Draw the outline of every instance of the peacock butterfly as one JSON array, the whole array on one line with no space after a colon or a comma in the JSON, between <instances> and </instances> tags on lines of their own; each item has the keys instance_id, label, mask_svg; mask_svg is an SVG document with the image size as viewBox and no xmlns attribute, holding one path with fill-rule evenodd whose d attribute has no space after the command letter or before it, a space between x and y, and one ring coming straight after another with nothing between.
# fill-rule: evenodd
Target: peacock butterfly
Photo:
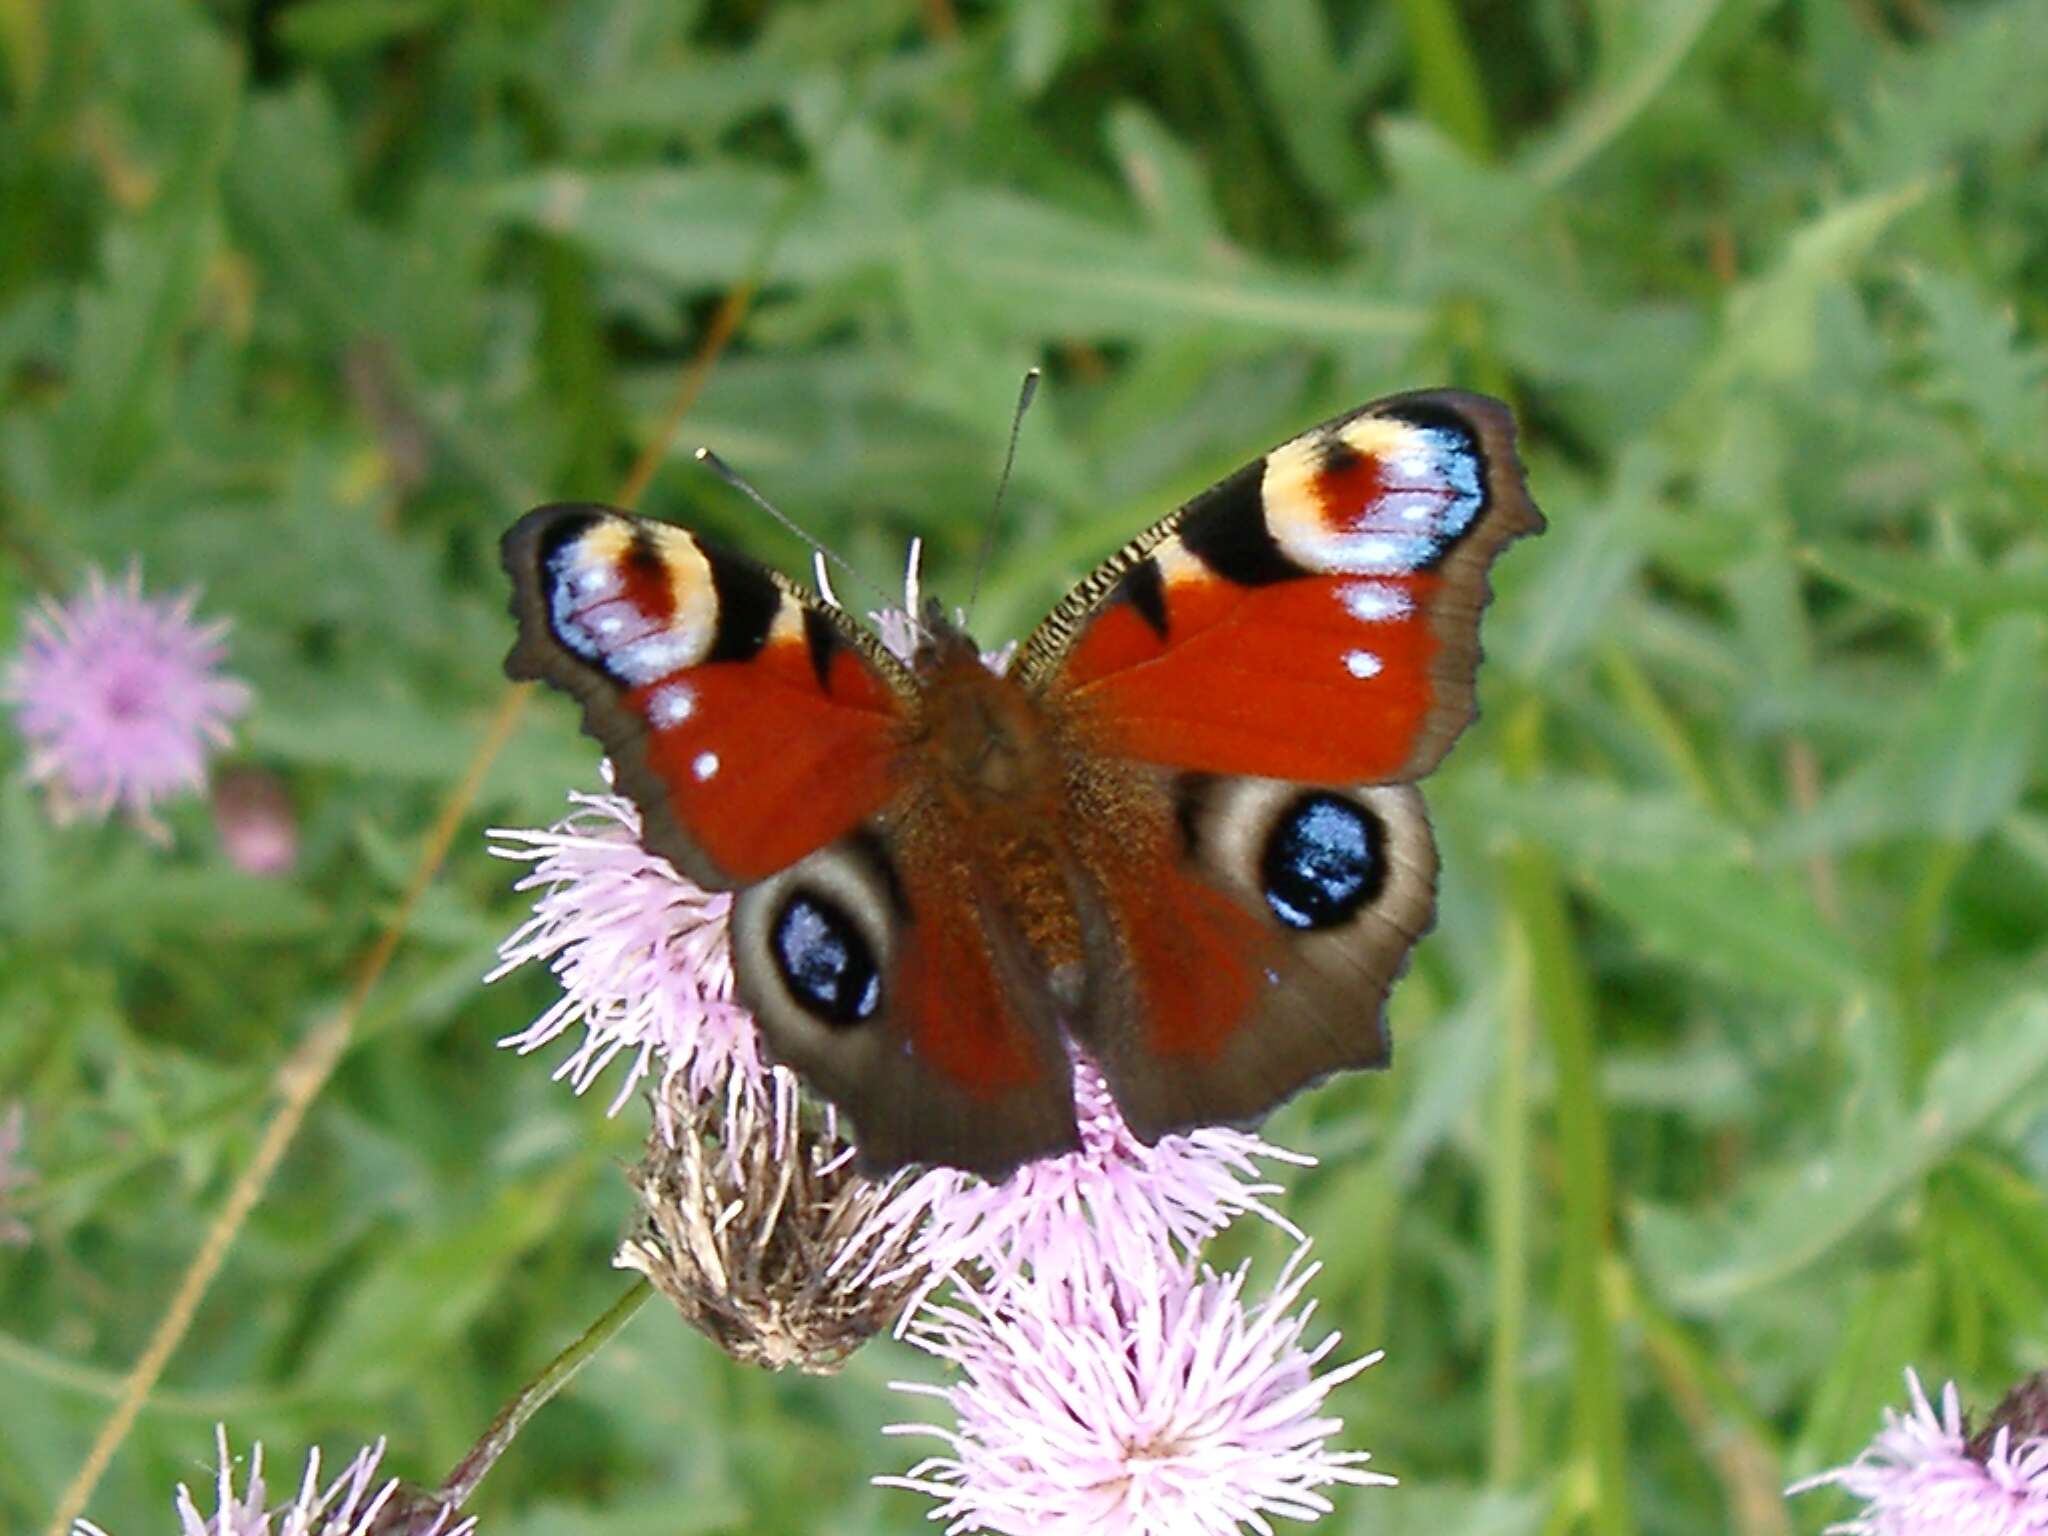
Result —
<instances>
[{"instance_id":1,"label":"peacock butterfly","mask_svg":"<svg viewBox=\"0 0 2048 1536\"><path fill-rule=\"evenodd\" d=\"M1134 1133L1148 1141L1197 1124L1250 1120L1333 1071L1388 1063L1384 999L1433 913L1437 853L1416 781L1433 769L1471 718L1488 566L1506 542L1544 527L1526 489L1507 408L1485 397L1439 390L1378 400L1288 440L1144 531L1073 589L997 674L936 604L926 605L907 661L833 603L685 529L595 505L547 505L523 516L502 541L519 631L506 671L569 691L643 816L646 845L705 888L736 891L731 933L737 986L772 1051L852 1116L866 1167L947 1163L991 1177L1078 1145L1068 1040L1098 1064Z\"/></svg>"}]
</instances>

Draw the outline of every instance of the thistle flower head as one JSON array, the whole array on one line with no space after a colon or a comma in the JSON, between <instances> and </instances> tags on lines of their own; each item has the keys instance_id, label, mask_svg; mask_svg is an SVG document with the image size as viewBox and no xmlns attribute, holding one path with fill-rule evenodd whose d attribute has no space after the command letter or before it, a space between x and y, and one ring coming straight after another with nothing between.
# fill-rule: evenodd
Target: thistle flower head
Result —
<instances>
[{"instance_id":1,"label":"thistle flower head","mask_svg":"<svg viewBox=\"0 0 2048 1536\"><path fill-rule=\"evenodd\" d=\"M139 574L132 568L124 580L111 583L94 570L83 591L64 604L47 598L26 616L24 641L8 668L0 692L14 704L18 727L28 747L28 777L45 786L52 814L61 823L81 814L102 818L118 809L153 839L168 836L155 811L160 802L202 787L208 754L229 740L228 725L249 706L248 689L217 670L224 655L225 621L201 624L194 619L195 594L157 600L142 596Z\"/></svg>"},{"instance_id":2,"label":"thistle flower head","mask_svg":"<svg viewBox=\"0 0 2048 1536\"><path fill-rule=\"evenodd\" d=\"M1129 1272L1192 1257L1208 1238L1247 1211L1268 1220L1298 1240L1302 1235L1264 1199L1281 1187L1259 1179L1258 1158L1305 1164L1313 1161L1235 1129L1210 1126L1145 1144L1130 1130L1098 1069L1077 1054L1073 1065L1080 1150L1026 1165L995 1185L953 1169L933 1169L906 1184L875 1217L881 1233L911 1242L911 1250L936 1278L959 1269L982 1291L997 1295L1033 1274L1046 1276L1107 1267Z\"/></svg>"},{"instance_id":3,"label":"thistle flower head","mask_svg":"<svg viewBox=\"0 0 2048 1536\"><path fill-rule=\"evenodd\" d=\"M8 1209L13 1194L34 1182L34 1176L21 1159L26 1136L26 1115L24 1106L17 1102L0 1115L0 1244L18 1245L29 1243L31 1230Z\"/></svg>"},{"instance_id":4,"label":"thistle flower head","mask_svg":"<svg viewBox=\"0 0 2048 1536\"><path fill-rule=\"evenodd\" d=\"M493 829L491 853L532 865L514 889L539 891L532 916L499 947L500 962L485 979L493 981L528 963L545 963L560 981L563 995L532 1024L500 1043L530 1053L580 1024L583 1042L556 1071L582 1093L622 1054L630 1065L610 1107L615 1113L658 1060L666 1079L680 1077L693 1099L718 1095L731 1080L757 1096L763 1091L764 1066L752 1017L734 1001L728 922L730 895L705 892L642 846L640 812L622 795L576 793L571 814L546 830Z\"/></svg>"},{"instance_id":5,"label":"thistle flower head","mask_svg":"<svg viewBox=\"0 0 2048 1536\"><path fill-rule=\"evenodd\" d=\"M1374 1354L1317 1374L1338 1337L1303 1345L1313 1307L1292 1310L1315 1269L1296 1251L1272 1296L1247 1308L1242 1268L1224 1276L1166 1263L1126 1272L1100 1269L1039 1278L998 1298L963 1287L948 1306L923 1308L909 1332L911 1342L960 1371L954 1386L897 1383L900 1390L943 1400L951 1410L954 1426L896 1425L889 1433L936 1435L947 1448L900 1476L876 1480L933 1495L948 1532L1069 1532L1100 1536L1222 1536L1247 1529L1270 1534L1269 1514L1310 1521L1332 1509L1322 1490L1334 1484L1385 1485L1394 1480L1362 1469L1367 1454L1328 1449L1342 1423L1324 1412L1328 1392L1380 1358Z\"/></svg>"},{"instance_id":6,"label":"thistle flower head","mask_svg":"<svg viewBox=\"0 0 2048 1536\"><path fill-rule=\"evenodd\" d=\"M802 1111L795 1078L785 1069L772 1068L766 1096L734 1089L722 1104L697 1098L671 1079L666 1127L657 1124L644 1161L631 1176L644 1208L636 1231L620 1248L614 1263L646 1274L690 1322L737 1360L778 1370L793 1365L811 1374L834 1371L865 1341L890 1324L923 1278L903 1238L877 1233L871 1218L888 1191L854 1171L852 1153L829 1116L811 1119ZM873 1268L891 1276L880 1282L859 1278Z\"/></svg>"},{"instance_id":7,"label":"thistle flower head","mask_svg":"<svg viewBox=\"0 0 2048 1536\"><path fill-rule=\"evenodd\" d=\"M1906 1372L1911 1405L1904 1414L1887 1408L1879 1435L1853 1462L1793 1485L1794 1494L1823 1486L1838 1486L1866 1504L1859 1516L1828 1529L1857 1536L2020 1536L2048 1532L2048 1375L2034 1377L2010 1393L1982 1431L1970 1435L1954 1383L1945 1384L1938 1409L1928 1398L1916 1373Z\"/></svg>"},{"instance_id":8,"label":"thistle flower head","mask_svg":"<svg viewBox=\"0 0 2048 1536\"><path fill-rule=\"evenodd\" d=\"M233 1463L224 1426L217 1428L218 1469L214 1513L203 1515L189 1487L180 1483L175 1504L182 1536L470 1536L476 1522L409 1490L395 1477L378 1482L375 1472L385 1446L381 1439L358 1453L334 1480L322 1487L318 1449L310 1453L296 1496L275 1507L268 1506L260 1442L251 1449L245 1491L236 1494ZM99 1526L81 1518L74 1528L78 1536L108 1536Z\"/></svg>"}]
</instances>

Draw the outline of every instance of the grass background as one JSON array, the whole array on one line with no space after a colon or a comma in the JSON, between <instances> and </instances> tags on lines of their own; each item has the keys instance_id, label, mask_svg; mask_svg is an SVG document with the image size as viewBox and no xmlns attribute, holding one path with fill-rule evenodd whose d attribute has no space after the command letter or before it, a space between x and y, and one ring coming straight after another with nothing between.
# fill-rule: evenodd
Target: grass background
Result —
<instances>
[{"instance_id":1,"label":"grass background","mask_svg":"<svg viewBox=\"0 0 2048 1536\"><path fill-rule=\"evenodd\" d=\"M1317 1238L1323 1317L1387 1358L1335 1403L1401 1490L1343 1494L1328 1530L1447 1533L1816 1531L1840 1504L1776 1490L1861 1446L1912 1361L1984 1407L2048 1356L2048 814L2040 743L2048 569L2045 5L1924 0L1013 0L490 0L7 0L0 4L0 643L34 593L137 558L156 589L200 582L258 699L231 757L285 777L305 844L288 881L238 874L194 801L163 854L121 829L50 831L0 742L0 1086L29 1105L33 1246L0 1253L0 1530L45 1521L262 1128L286 1054L336 1007L503 689L498 530L535 500L608 494L648 442L723 293L758 276L758 297L645 501L802 569L798 551L686 459L705 440L891 589L907 535L924 534L940 589L962 593L1020 371L1045 366L979 627L1012 636L1130 531L1295 428L1383 391L1449 381L1509 397L1551 532L1502 561L1477 726L1430 788L1447 862L1441 921L1396 1000L1397 1068L1288 1105L1269 1132L1322 1158L1285 1206ZM286 1483L303 1448L390 1436L392 1469L434 1483L508 1395L623 1288L608 1267L644 1109L612 1119L491 1043L546 1006L543 979L477 984L520 909L480 827L548 822L595 766L559 701L544 702L498 762L329 1085L89 1509L118 1536L168 1528L172 1483L208 1477L213 1422L266 1441ZM746 1373L652 1307L533 1426L476 1502L490 1535L917 1531L923 1501L864 1483L907 1462L886 1380L924 1365L878 1345L829 1382Z\"/></svg>"}]
</instances>

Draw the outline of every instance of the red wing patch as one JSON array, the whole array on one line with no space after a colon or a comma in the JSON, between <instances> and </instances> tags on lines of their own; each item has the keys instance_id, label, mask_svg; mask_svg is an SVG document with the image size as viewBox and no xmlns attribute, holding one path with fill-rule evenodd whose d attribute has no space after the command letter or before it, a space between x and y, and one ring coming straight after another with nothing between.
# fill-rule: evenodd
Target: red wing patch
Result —
<instances>
[{"instance_id":1,"label":"red wing patch","mask_svg":"<svg viewBox=\"0 0 2048 1536\"><path fill-rule=\"evenodd\" d=\"M839 653L846 699L821 689L801 643L771 643L753 661L710 664L678 672L625 693L619 702L648 729L643 749L648 767L663 785L667 811L720 867L741 883L762 878L844 835L886 801L894 786L893 756L896 724L888 699L857 673L851 653Z\"/></svg>"},{"instance_id":2,"label":"red wing patch","mask_svg":"<svg viewBox=\"0 0 2048 1536\"><path fill-rule=\"evenodd\" d=\"M1253 917L1221 891L1164 860L1126 867L1108 883L1108 895L1136 995L1143 1045L1158 1056L1208 1062L1218 1057L1251 1015L1276 943Z\"/></svg>"},{"instance_id":3,"label":"red wing patch","mask_svg":"<svg viewBox=\"0 0 2048 1536\"><path fill-rule=\"evenodd\" d=\"M1092 726L1091 745L1112 754L1193 769L1328 783L1357 783L1394 777L1409 759L1436 696L1431 669L1440 645L1425 615L1437 581L1424 575L1405 581L1312 578L1257 588L1193 576L1167 588L1168 631L1163 637L1127 604L1107 607L1077 643L1061 682ZM1361 621L1360 610L1385 616Z\"/></svg>"},{"instance_id":4,"label":"red wing patch","mask_svg":"<svg viewBox=\"0 0 2048 1536\"><path fill-rule=\"evenodd\" d=\"M1022 1016L996 970L993 951L979 927L973 903L960 892L929 886L912 893L915 918L903 930L895 984L897 1023L912 1049L944 1082L980 1104L995 1104L1017 1091L1043 1086L1048 1070L1035 1033Z\"/></svg>"}]
</instances>

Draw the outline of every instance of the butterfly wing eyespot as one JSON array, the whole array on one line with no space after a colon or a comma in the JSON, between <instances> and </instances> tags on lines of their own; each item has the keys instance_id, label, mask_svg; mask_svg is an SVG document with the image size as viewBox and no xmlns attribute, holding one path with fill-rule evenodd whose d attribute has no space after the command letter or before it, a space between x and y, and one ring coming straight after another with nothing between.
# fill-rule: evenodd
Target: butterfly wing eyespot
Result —
<instances>
[{"instance_id":1,"label":"butterfly wing eyespot","mask_svg":"<svg viewBox=\"0 0 2048 1536\"><path fill-rule=\"evenodd\" d=\"M1323 931L1348 923L1384 889L1388 874L1389 832L1384 817L1370 804L1323 789L1303 789L1273 814L1257 850L1257 892L1281 924L1305 933Z\"/></svg>"}]
</instances>

